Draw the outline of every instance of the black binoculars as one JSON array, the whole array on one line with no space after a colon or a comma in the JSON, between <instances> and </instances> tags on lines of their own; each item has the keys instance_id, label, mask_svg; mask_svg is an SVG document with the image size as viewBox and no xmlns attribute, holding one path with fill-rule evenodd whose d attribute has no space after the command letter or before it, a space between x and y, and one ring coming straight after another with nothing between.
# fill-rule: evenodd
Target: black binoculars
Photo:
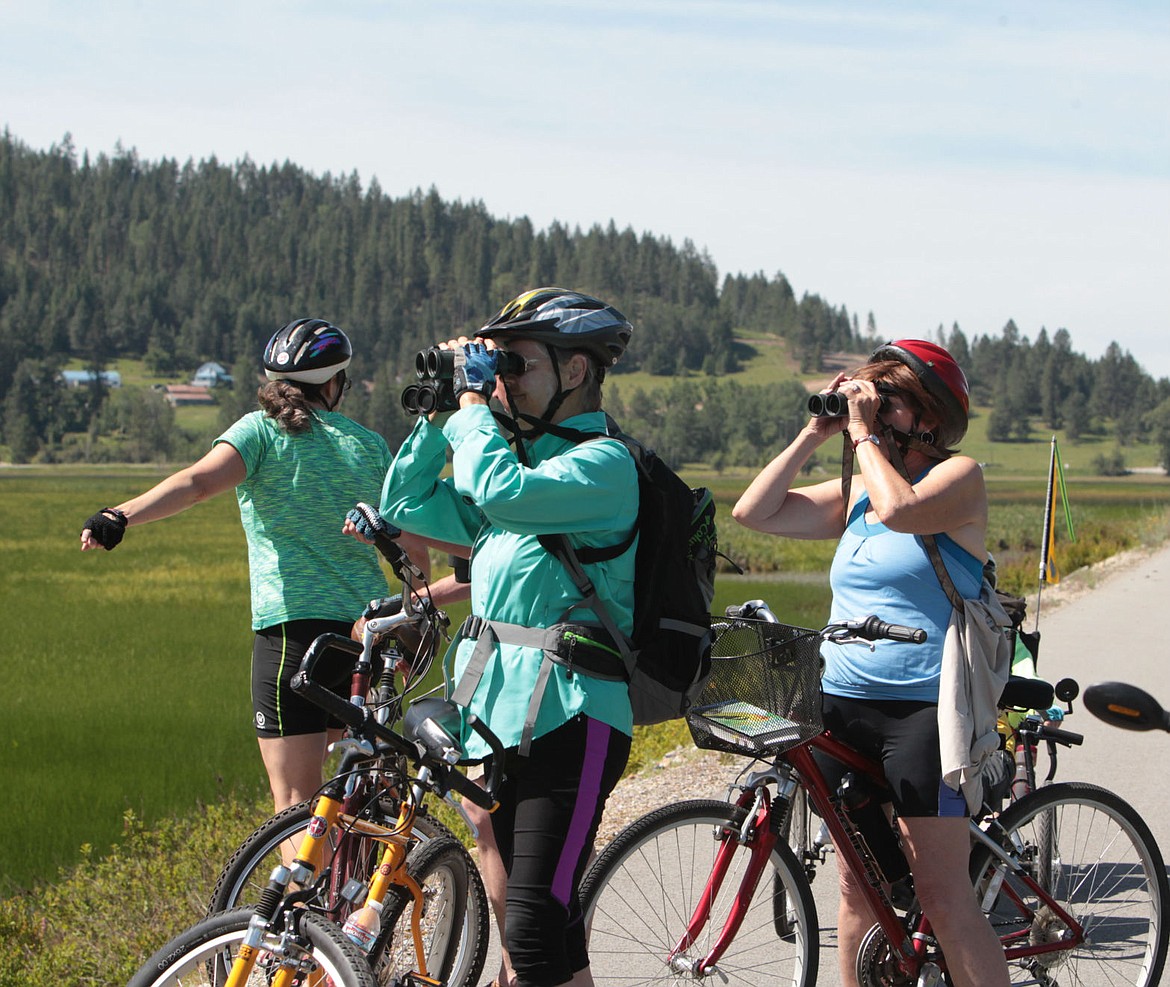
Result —
<instances>
[{"instance_id":1,"label":"black binoculars","mask_svg":"<svg viewBox=\"0 0 1170 987\"><path fill-rule=\"evenodd\" d=\"M848 415L848 402L844 394L836 392L818 393L810 395L807 402L807 409L811 417L844 417ZM888 398L886 393L879 392L879 408L885 408Z\"/></svg>"},{"instance_id":2,"label":"black binoculars","mask_svg":"<svg viewBox=\"0 0 1170 987\"><path fill-rule=\"evenodd\" d=\"M450 381L453 377L456 351L433 346L418 353L416 357L416 376L421 380ZM506 350L496 349L497 375L520 375L526 370L526 361L518 354Z\"/></svg>"},{"instance_id":3,"label":"black binoculars","mask_svg":"<svg viewBox=\"0 0 1170 987\"><path fill-rule=\"evenodd\" d=\"M416 376L419 382L408 385L403 391L401 397L402 407L407 414L414 415L456 410L458 405L453 388L453 378L456 354L455 350L433 346L419 352L416 356ZM506 350L496 349L497 375L521 375L527 367L525 359L518 354Z\"/></svg>"}]
</instances>

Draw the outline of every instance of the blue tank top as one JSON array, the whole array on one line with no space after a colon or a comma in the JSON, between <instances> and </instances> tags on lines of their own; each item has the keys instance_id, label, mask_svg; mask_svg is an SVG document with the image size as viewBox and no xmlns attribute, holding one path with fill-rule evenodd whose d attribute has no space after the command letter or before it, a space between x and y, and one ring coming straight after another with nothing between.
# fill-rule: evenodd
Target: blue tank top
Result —
<instances>
[{"instance_id":1,"label":"blue tank top","mask_svg":"<svg viewBox=\"0 0 1170 987\"><path fill-rule=\"evenodd\" d=\"M870 501L864 494L855 506L835 554L829 576L833 595L831 620L855 619L875 614L883 621L926 629L927 641L920 645L892 641L864 642L841 645L825 642L821 649L826 665L823 680L824 693L851 698L937 702L943 645L953 608L941 586L920 537L892 531L882 523L869 524L864 517ZM937 534L936 541L948 572L964 599L978 598L982 582L982 563L944 534Z\"/></svg>"}]
</instances>

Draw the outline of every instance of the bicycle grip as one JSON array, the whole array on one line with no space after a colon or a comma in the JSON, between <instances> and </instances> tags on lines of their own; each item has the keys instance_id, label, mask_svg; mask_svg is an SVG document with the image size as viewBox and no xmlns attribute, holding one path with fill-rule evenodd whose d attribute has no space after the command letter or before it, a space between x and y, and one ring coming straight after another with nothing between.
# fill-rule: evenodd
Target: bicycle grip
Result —
<instances>
[{"instance_id":1,"label":"bicycle grip","mask_svg":"<svg viewBox=\"0 0 1170 987\"><path fill-rule=\"evenodd\" d=\"M913 628L902 625L886 623L875 616L871 616L863 622L863 627L858 631L859 635L869 640L887 639L917 644L924 643L927 639L927 632L921 628Z\"/></svg>"},{"instance_id":2,"label":"bicycle grip","mask_svg":"<svg viewBox=\"0 0 1170 987\"><path fill-rule=\"evenodd\" d=\"M292 690L320 707L355 730L361 728L366 717L366 709L354 705L318 683L314 682L302 666L295 674L290 683Z\"/></svg>"},{"instance_id":3,"label":"bicycle grip","mask_svg":"<svg viewBox=\"0 0 1170 987\"><path fill-rule=\"evenodd\" d=\"M913 628L901 625L891 624L885 624L884 628L886 637L892 640L903 641L916 644L924 643L927 639L927 632L921 628Z\"/></svg>"},{"instance_id":4,"label":"bicycle grip","mask_svg":"<svg viewBox=\"0 0 1170 987\"><path fill-rule=\"evenodd\" d=\"M480 718L473 713L469 713L466 722L489 746L492 752L491 769L485 784L486 791L493 804L502 780L503 770L503 749L501 741Z\"/></svg>"},{"instance_id":5,"label":"bicycle grip","mask_svg":"<svg viewBox=\"0 0 1170 987\"><path fill-rule=\"evenodd\" d=\"M1048 740L1067 746L1078 746L1083 744L1084 736L1078 733L1050 726L1044 724L1038 733L1039 739Z\"/></svg>"},{"instance_id":6,"label":"bicycle grip","mask_svg":"<svg viewBox=\"0 0 1170 987\"><path fill-rule=\"evenodd\" d=\"M404 570L417 580L421 580L423 573L411 560L395 539L402 530L390 525L371 505L358 501L354 509L364 517L373 534L372 540L376 549L386 560L400 579L405 582ZM393 535L388 529L393 528Z\"/></svg>"},{"instance_id":7,"label":"bicycle grip","mask_svg":"<svg viewBox=\"0 0 1170 987\"><path fill-rule=\"evenodd\" d=\"M496 807L497 803L492 793L479 785L454 768L448 768L443 781L447 788L456 792L478 806L490 812Z\"/></svg>"}]
</instances>

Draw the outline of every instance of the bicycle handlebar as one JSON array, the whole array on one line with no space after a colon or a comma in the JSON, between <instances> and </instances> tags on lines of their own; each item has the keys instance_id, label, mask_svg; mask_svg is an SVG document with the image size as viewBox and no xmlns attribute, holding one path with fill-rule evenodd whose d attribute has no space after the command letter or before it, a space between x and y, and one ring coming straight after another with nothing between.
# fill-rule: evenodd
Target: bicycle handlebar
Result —
<instances>
[{"instance_id":1,"label":"bicycle handlebar","mask_svg":"<svg viewBox=\"0 0 1170 987\"><path fill-rule=\"evenodd\" d=\"M854 621L844 622L852 635L869 640L887 639L917 644L924 643L927 639L927 632L921 628L913 628L902 625L892 624L881 621L878 617L871 615L860 621Z\"/></svg>"},{"instance_id":2,"label":"bicycle handlebar","mask_svg":"<svg viewBox=\"0 0 1170 987\"><path fill-rule=\"evenodd\" d=\"M1084 735L1048 725L1042 724L1036 732L1037 739L1050 741L1067 746L1078 746L1084 743Z\"/></svg>"},{"instance_id":3,"label":"bicycle handlebar","mask_svg":"<svg viewBox=\"0 0 1170 987\"><path fill-rule=\"evenodd\" d=\"M482 720L472 714L468 718L468 725L483 738L492 750L492 769L485 789L469 780L421 742L407 739L377 721L366 707L355 705L313 680L312 672L321 656L332 648L354 655L360 655L361 645L342 635L329 633L321 635L312 642L289 685L294 691L333 715L360 736L375 739L392 751L433 769L441 780L441 788L452 789L490 812L496 806L495 795L500 783L503 762L501 742Z\"/></svg>"},{"instance_id":4,"label":"bicycle handlebar","mask_svg":"<svg viewBox=\"0 0 1170 987\"><path fill-rule=\"evenodd\" d=\"M840 641L849 638L859 638L870 641L887 639L916 644L924 643L927 639L927 632L920 628L914 628L883 622L874 614L861 619L837 621L824 626L819 633L824 639ZM762 600L749 600L740 605L731 605L726 608L726 615L735 618L754 619L769 623L779 623L778 619L768 605Z\"/></svg>"}]
</instances>

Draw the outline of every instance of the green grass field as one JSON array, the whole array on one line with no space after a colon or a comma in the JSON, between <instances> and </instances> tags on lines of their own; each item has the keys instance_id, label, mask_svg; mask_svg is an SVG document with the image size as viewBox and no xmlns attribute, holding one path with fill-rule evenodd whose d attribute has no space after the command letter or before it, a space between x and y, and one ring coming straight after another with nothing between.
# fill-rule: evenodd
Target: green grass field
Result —
<instances>
[{"instance_id":1,"label":"green grass field","mask_svg":"<svg viewBox=\"0 0 1170 987\"><path fill-rule=\"evenodd\" d=\"M218 498L164 523L137 528L114 553L78 551L80 523L96 509L140 491L165 474L157 469L128 467L0 468L0 544L6 564L0 574L6 617L0 652L6 685L0 722L0 775L24 807L10 822L20 852L6 857L0 877L0 892L48 878L78 858L83 845L103 854L121 835L127 810L146 821L181 813L240 789L251 796L265 785L250 723L249 664L251 643L245 545L233 497ZM827 615L830 542L794 542L746 532L728 519L728 509L748 478L690 472L689 480L714 486L720 503L721 546L728 555L752 564L749 577L719 576L715 609L756 597L767 599L785 622L816 626ZM1076 545L1059 544L1064 571L1137 544L1162 540L1170 517L1170 483L1156 477L1135 477L1122 480L1069 480L1079 537ZM1044 491L1043 479L992 481L992 546L1021 591L1034 591ZM655 758L664 736L686 737L679 725L651 734L635 753L636 764ZM455 625L467 611L452 607Z\"/></svg>"}]
</instances>

